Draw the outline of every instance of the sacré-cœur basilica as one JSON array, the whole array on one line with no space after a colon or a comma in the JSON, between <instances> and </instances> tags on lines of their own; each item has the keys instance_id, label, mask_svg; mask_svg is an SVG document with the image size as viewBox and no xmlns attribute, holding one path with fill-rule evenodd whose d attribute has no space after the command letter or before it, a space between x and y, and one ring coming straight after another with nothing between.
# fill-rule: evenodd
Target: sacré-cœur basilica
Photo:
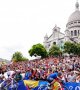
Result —
<instances>
[{"instance_id":1,"label":"sacr\u00e9-c\u0153ur basilica","mask_svg":"<svg viewBox=\"0 0 80 90\"><path fill-rule=\"evenodd\" d=\"M60 28L56 25L55 26L52 30L52 34L48 37L47 33L44 38L44 42L43 42L46 49L49 50L52 45L55 44L59 46L60 47L67 41L78 43L80 42L80 16L79 5L78 0L75 5L75 10L70 16L66 25L66 28L64 33L60 32Z\"/></svg>"}]
</instances>

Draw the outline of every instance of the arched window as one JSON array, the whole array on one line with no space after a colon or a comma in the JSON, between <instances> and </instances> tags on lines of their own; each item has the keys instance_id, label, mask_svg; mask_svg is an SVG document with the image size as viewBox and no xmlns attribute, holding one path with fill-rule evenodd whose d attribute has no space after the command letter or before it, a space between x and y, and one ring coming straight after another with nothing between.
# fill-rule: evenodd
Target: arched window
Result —
<instances>
[{"instance_id":1,"label":"arched window","mask_svg":"<svg viewBox=\"0 0 80 90\"><path fill-rule=\"evenodd\" d=\"M48 47L50 47L50 44L48 44Z\"/></svg>"},{"instance_id":2,"label":"arched window","mask_svg":"<svg viewBox=\"0 0 80 90\"><path fill-rule=\"evenodd\" d=\"M71 31L71 36L73 36L73 31Z\"/></svg>"},{"instance_id":3,"label":"arched window","mask_svg":"<svg viewBox=\"0 0 80 90\"><path fill-rule=\"evenodd\" d=\"M74 30L74 36L77 36L77 30Z\"/></svg>"},{"instance_id":4,"label":"arched window","mask_svg":"<svg viewBox=\"0 0 80 90\"><path fill-rule=\"evenodd\" d=\"M54 45L56 45L56 42L53 42Z\"/></svg>"},{"instance_id":5,"label":"arched window","mask_svg":"<svg viewBox=\"0 0 80 90\"><path fill-rule=\"evenodd\" d=\"M78 34L79 36L80 32L78 29Z\"/></svg>"},{"instance_id":6,"label":"arched window","mask_svg":"<svg viewBox=\"0 0 80 90\"><path fill-rule=\"evenodd\" d=\"M78 22L73 22L76 23Z\"/></svg>"}]
</instances>

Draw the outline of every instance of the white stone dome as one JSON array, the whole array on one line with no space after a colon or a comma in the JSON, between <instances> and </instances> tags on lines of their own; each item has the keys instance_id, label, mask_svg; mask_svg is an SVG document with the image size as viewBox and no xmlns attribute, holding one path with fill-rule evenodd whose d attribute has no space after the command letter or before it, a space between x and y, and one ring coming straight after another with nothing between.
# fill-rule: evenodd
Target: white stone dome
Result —
<instances>
[{"instance_id":1,"label":"white stone dome","mask_svg":"<svg viewBox=\"0 0 80 90\"><path fill-rule=\"evenodd\" d=\"M79 8L79 4L80 3L76 2L75 7L76 8L75 12L73 12L70 16L68 20L68 23L74 21L79 21L80 19L80 13Z\"/></svg>"},{"instance_id":2,"label":"white stone dome","mask_svg":"<svg viewBox=\"0 0 80 90\"><path fill-rule=\"evenodd\" d=\"M78 10L76 10L76 11L72 13L68 20L68 23L74 21L79 21L80 19L80 11Z\"/></svg>"}]
</instances>

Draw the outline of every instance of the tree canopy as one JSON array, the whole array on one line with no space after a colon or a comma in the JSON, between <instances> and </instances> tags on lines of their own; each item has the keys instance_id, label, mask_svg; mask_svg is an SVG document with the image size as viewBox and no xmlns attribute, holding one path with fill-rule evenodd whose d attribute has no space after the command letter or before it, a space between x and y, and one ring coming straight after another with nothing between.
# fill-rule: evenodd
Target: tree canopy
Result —
<instances>
[{"instance_id":1,"label":"tree canopy","mask_svg":"<svg viewBox=\"0 0 80 90\"><path fill-rule=\"evenodd\" d=\"M41 58L44 58L48 56L47 52L45 48L42 44L38 43L40 44L36 44L32 46L32 48L28 51L31 57L32 56L41 56Z\"/></svg>"},{"instance_id":2,"label":"tree canopy","mask_svg":"<svg viewBox=\"0 0 80 90\"><path fill-rule=\"evenodd\" d=\"M69 55L71 52L71 47L72 43L70 42L65 42L64 47L64 52L67 52Z\"/></svg>"},{"instance_id":3,"label":"tree canopy","mask_svg":"<svg viewBox=\"0 0 80 90\"><path fill-rule=\"evenodd\" d=\"M76 53L79 57L80 55L80 44L79 42L76 46L75 55Z\"/></svg>"},{"instance_id":4,"label":"tree canopy","mask_svg":"<svg viewBox=\"0 0 80 90\"><path fill-rule=\"evenodd\" d=\"M18 52L15 52L12 56L12 61L16 62L18 61L22 61L29 60L27 58L23 57L22 53L17 51Z\"/></svg>"},{"instance_id":5,"label":"tree canopy","mask_svg":"<svg viewBox=\"0 0 80 90\"><path fill-rule=\"evenodd\" d=\"M49 50L49 55L52 56L57 56L61 55L62 51L60 49L57 45L52 45L52 46Z\"/></svg>"},{"instance_id":6,"label":"tree canopy","mask_svg":"<svg viewBox=\"0 0 80 90\"><path fill-rule=\"evenodd\" d=\"M64 47L64 52L67 52L68 54L72 54L71 53L75 55L80 55L80 43L75 43L69 42L65 42Z\"/></svg>"}]
</instances>

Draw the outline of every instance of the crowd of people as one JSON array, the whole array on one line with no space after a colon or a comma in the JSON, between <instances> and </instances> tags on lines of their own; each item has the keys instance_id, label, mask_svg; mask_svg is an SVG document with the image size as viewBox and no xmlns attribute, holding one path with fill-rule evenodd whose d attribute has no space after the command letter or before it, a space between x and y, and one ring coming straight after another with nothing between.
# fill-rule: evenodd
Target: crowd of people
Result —
<instances>
[{"instance_id":1,"label":"crowd of people","mask_svg":"<svg viewBox=\"0 0 80 90\"><path fill-rule=\"evenodd\" d=\"M18 82L21 81L25 82L23 81L25 80L40 81L46 81L52 85L53 85L54 82L57 81L59 82L60 79L61 83L64 82L64 83L69 82L73 82L80 83L80 57L63 57L65 58L59 57L60 58L56 57L58 58L54 57L47 57L49 58L39 59L32 60L26 61L16 62L12 62L9 64L4 67L6 68L2 67L0 70L0 86L2 89L0 89L1 90L5 90L2 88L4 88L4 86L8 85L9 82L11 84L11 88L14 84L15 86L14 81ZM13 73L10 72L12 71ZM52 89L55 90L57 89ZM5 73L6 71L6 75Z\"/></svg>"},{"instance_id":2,"label":"crowd of people","mask_svg":"<svg viewBox=\"0 0 80 90\"><path fill-rule=\"evenodd\" d=\"M30 79L28 80L44 80L46 81L49 75L50 75L56 72L56 71L60 73L61 73L61 79L65 81L66 82L80 82L80 57L68 57L62 58L48 57L49 58L42 59L38 59L26 61L18 62L14 62L7 66L6 67L7 70L5 71L9 70L13 70L12 71L16 72L16 70L20 70L20 73L18 74L25 73L24 79L25 78L26 80ZM1 77L1 74L5 74L4 73L3 71L2 73L0 72L1 73L0 75ZM21 77L20 75L20 79L22 79Z\"/></svg>"}]
</instances>

